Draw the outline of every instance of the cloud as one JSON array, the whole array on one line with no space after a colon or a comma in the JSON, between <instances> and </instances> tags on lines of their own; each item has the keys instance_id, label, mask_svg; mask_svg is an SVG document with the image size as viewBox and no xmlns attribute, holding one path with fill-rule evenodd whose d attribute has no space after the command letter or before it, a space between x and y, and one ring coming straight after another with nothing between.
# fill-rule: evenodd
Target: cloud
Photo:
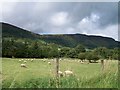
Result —
<instances>
[{"instance_id":1,"label":"cloud","mask_svg":"<svg viewBox=\"0 0 120 90\"><path fill-rule=\"evenodd\" d=\"M77 27L79 28L77 29L89 31L90 32L91 31L92 33L94 29L95 30L98 26L98 21L100 18L97 14L93 14L93 12L90 17L86 17L84 18L79 22Z\"/></svg>"},{"instance_id":2,"label":"cloud","mask_svg":"<svg viewBox=\"0 0 120 90\"><path fill-rule=\"evenodd\" d=\"M109 36L115 39L117 39L117 34L118 14L118 3L116 2L8 2L6 3L2 4L4 8L2 8L2 13L3 17L0 21L2 21L10 23L19 27L21 27L30 31L41 34L42 33L49 34L53 34L68 33L66 34L73 33L80 33L93 34L100 35Z\"/></svg>"},{"instance_id":3,"label":"cloud","mask_svg":"<svg viewBox=\"0 0 120 90\"><path fill-rule=\"evenodd\" d=\"M77 31L83 34L92 35L97 35L109 37L112 37L116 40L118 40L118 25L117 24L113 25L109 25L109 26L103 28L99 28L99 23L98 22L100 18L97 14L93 14L93 12L90 17L86 17L84 18L79 22L77 28L81 31Z\"/></svg>"},{"instance_id":4,"label":"cloud","mask_svg":"<svg viewBox=\"0 0 120 90\"><path fill-rule=\"evenodd\" d=\"M50 19L51 22L50 23L56 26L60 26L64 25L68 23L68 13L66 12L57 12L59 13L55 13Z\"/></svg>"}]
</instances>

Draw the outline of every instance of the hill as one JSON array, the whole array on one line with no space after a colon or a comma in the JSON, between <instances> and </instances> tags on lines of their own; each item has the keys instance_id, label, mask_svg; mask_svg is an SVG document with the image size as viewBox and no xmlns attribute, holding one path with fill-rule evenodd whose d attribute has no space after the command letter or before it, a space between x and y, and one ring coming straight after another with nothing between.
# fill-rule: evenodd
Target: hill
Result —
<instances>
[{"instance_id":1,"label":"hill","mask_svg":"<svg viewBox=\"0 0 120 90\"><path fill-rule=\"evenodd\" d=\"M0 23L1 26L2 24L2 37L5 38L12 37L19 38L23 38L34 39L38 39L39 37L39 35L29 31L23 29L16 26L5 23Z\"/></svg>"},{"instance_id":2,"label":"hill","mask_svg":"<svg viewBox=\"0 0 120 90\"><path fill-rule=\"evenodd\" d=\"M4 23L0 23L1 24L2 24L2 37L5 38L10 38L12 37L17 38L21 38L21 39L25 38L35 40L35 39L40 40L42 40L48 43L53 43L58 44L64 46L70 47L74 47L79 44L81 44L87 47L88 48L103 47L111 48L118 47L118 43L120 43L120 42L116 41L112 38L99 36L88 35L80 34L64 34L48 35L49 34L45 35L41 35L25 30L16 26L10 24Z\"/></svg>"}]
</instances>

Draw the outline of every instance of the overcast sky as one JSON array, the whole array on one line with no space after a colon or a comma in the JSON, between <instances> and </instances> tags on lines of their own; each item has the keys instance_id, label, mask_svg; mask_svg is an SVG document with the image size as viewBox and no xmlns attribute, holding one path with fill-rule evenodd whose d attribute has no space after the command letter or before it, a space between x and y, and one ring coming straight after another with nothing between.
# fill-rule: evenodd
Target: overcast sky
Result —
<instances>
[{"instance_id":1,"label":"overcast sky","mask_svg":"<svg viewBox=\"0 0 120 90\"><path fill-rule=\"evenodd\" d=\"M0 21L6 22L17 26L36 33L43 34L73 34L78 33L92 35L98 35L110 37L115 38L113 39L118 40L118 3L112 2L88 2L44 2L7 2L2 4L2 19L0 19Z\"/></svg>"}]
</instances>

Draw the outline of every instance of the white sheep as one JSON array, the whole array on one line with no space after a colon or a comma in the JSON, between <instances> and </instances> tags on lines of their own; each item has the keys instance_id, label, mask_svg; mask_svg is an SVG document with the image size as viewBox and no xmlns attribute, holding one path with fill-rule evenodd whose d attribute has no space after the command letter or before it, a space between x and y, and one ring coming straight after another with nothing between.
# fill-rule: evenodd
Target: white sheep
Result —
<instances>
[{"instance_id":1,"label":"white sheep","mask_svg":"<svg viewBox=\"0 0 120 90\"><path fill-rule=\"evenodd\" d=\"M22 60L19 60L20 63Z\"/></svg>"},{"instance_id":2,"label":"white sheep","mask_svg":"<svg viewBox=\"0 0 120 90\"><path fill-rule=\"evenodd\" d=\"M33 62L33 59L31 59L31 62Z\"/></svg>"},{"instance_id":3,"label":"white sheep","mask_svg":"<svg viewBox=\"0 0 120 90\"><path fill-rule=\"evenodd\" d=\"M42 61L45 62L45 60Z\"/></svg>"},{"instance_id":4,"label":"white sheep","mask_svg":"<svg viewBox=\"0 0 120 90\"><path fill-rule=\"evenodd\" d=\"M51 62L48 62L49 65L51 65Z\"/></svg>"},{"instance_id":5,"label":"white sheep","mask_svg":"<svg viewBox=\"0 0 120 90\"><path fill-rule=\"evenodd\" d=\"M78 62L81 62L79 59Z\"/></svg>"},{"instance_id":6,"label":"white sheep","mask_svg":"<svg viewBox=\"0 0 120 90\"><path fill-rule=\"evenodd\" d=\"M85 62L81 61L81 65L82 64Z\"/></svg>"},{"instance_id":7,"label":"white sheep","mask_svg":"<svg viewBox=\"0 0 120 90\"><path fill-rule=\"evenodd\" d=\"M58 71L59 77L63 77L63 75L64 75L62 71Z\"/></svg>"},{"instance_id":8,"label":"white sheep","mask_svg":"<svg viewBox=\"0 0 120 90\"><path fill-rule=\"evenodd\" d=\"M66 70L65 73L66 76L70 76L73 75L73 72L69 70Z\"/></svg>"},{"instance_id":9,"label":"white sheep","mask_svg":"<svg viewBox=\"0 0 120 90\"><path fill-rule=\"evenodd\" d=\"M21 67L23 67L27 68L26 64L21 64Z\"/></svg>"},{"instance_id":10,"label":"white sheep","mask_svg":"<svg viewBox=\"0 0 120 90\"><path fill-rule=\"evenodd\" d=\"M63 60L61 59L60 57L59 61Z\"/></svg>"},{"instance_id":11,"label":"white sheep","mask_svg":"<svg viewBox=\"0 0 120 90\"><path fill-rule=\"evenodd\" d=\"M24 61L25 64L27 61Z\"/></svg>"}]
</instances>

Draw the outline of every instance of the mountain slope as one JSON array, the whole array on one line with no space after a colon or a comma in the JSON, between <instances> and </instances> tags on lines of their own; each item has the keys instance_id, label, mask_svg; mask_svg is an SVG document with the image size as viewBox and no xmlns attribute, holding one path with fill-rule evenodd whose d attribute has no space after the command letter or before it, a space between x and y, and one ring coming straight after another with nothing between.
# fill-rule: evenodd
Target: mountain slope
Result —
<instances>
[{"instance_id":1,"label":"mountain slope","mask_svg":"<svg viewBox=\"0 0 120 90\"><path fill-rule=\"evenodd\" d=\"M2 36L5 37L10 37L23 38L36 39L40 38L39 37L39 35L32 32L30 32L21 28L17 27L13 25L8 24L6 23L0 23L0 26L2 24Z\"/></svg>"},{"instance_id":2,"label":"mountain slope","mask_svg":"<svg viewBox=\"0 0 120 90\"><path fill-rule=\"evenodd\" d=\"M106 47L111 48L118 47L118 42L111 38L99 36L91 36L80 34L64 34L62 35L44 35L40 38L43 40L50 43L51 42L55 42L53 43L59 44L65 46L74 47L79 44L82 44L89 48L102 47Z\"/></svg>"},{"instance_id":3,"label":"mountain slope","mask_svg":"<svg viewBox=\"0 0 120 90\"><path fill-rule=\"evenodd\" d=\"M70 47L74 47L79 44L83 44L84 45L88 48L103 47L111 48L118 47L118 43L120 43L111 38L99 36L88 35L80 34L64 34L48 35L42 35L36 34L34 33L23 29L12 25L6 23L0 23L1 24L2 24L2 32L3 38L7 38L5 37L10 38L8 37L22 38L20 39L24 38L33 39L31 40L39 39L47 42L48 43L53 43L58 44L64 46Z\"/></svg>"}]
</instances>

